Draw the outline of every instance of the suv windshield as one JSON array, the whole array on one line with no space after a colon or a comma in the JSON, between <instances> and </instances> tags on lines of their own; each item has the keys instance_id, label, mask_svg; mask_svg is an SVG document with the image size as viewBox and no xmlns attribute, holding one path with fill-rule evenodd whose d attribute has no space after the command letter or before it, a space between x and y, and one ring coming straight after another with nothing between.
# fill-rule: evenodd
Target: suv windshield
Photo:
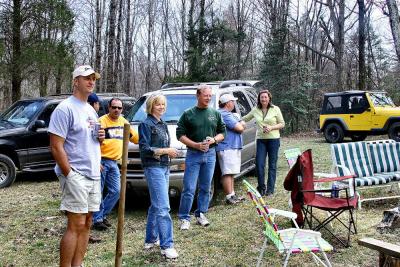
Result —
<instances>
[{"instance_id":1,"label":"suv windshield","mask_svg":"<svg viewBox=\"0 0 400 267\"><path fill-rule=\"evenodd\" d=\"M374 106L390 106L394 107L395 106L392 100L389 96L384 93L370 93L371 99L372 101Z\"/></svg>"},{"instance_id":2,"label":"suv windshield","mask_svg":"<svg viewBox=\"0 0 400 267\"><path fill-rule=\"evenodd\" d=\"M20 125L25 126L31 121L34 116L38 111L42 107L43 103L42 101L21 101L16 103L3 113L0 117L2 121L5 121L10 123L14 125Z\"/></svg>"},{"instance_id":3,"label":"suv windshield","mask_svg":"<svg viewBox=\"0 0 400 267\"><path fill-rule=\"evenodd\" d=\"M196 95L192 95L178 94L174 95L165 95L167 102L167 110L165 114L164 114L162 118L165 122L170 123L176 123L185 110L192 107L196 105L197 101ZM130 113L127 117L128 121L135 122L140 122L144 120L147 115L145 111L146 109L146 100L148 96L142 96L134 105ZM209 105L210 107L214 107L215 97L214 95Z\"/></svg>"}]
</instances>

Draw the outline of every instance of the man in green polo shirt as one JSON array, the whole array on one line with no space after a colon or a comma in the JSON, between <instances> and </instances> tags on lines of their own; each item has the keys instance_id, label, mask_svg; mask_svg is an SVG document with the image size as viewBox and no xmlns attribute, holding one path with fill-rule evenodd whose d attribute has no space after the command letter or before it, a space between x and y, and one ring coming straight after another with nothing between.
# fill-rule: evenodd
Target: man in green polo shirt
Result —
<instances>
[{"instance_id":1,"label":"man in green polo shirt","mask_svg":"<svg viewBox=\"0 0 400 267\"><path fill-rule=\"evenodd\" d=\"M197 204L197 208L195 212L195 216L198 224L202 226L207 226L210 224L208 220L204 215L208 209L210 198L210 190L215 166L216 156L215 148L216 144L224 139L225 131L225 125L219 112L215 109L208 106L212 98L212 90L210 86L202 84L198 88L196 93L197 99L197 105L192 108L185 111L180 118L177 125L178 125L176 132L177 139L187 146L187 152L185 162L186 167L183 180L183 191L181 197L178 215L181 223L180 230L188 230L190 227L190 211L192 206L197 184L199 185Z\"/></svg>"}]
</instances>

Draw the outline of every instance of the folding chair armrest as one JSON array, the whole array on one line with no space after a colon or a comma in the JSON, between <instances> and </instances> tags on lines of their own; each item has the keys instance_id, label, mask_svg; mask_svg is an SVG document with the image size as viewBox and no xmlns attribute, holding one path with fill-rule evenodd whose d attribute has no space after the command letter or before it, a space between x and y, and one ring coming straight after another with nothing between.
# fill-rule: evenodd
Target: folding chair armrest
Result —
<instances>
[{"instance_id":1,"label":"folding chair armrest","mask_svg":"<svg viewBox=\"0 0 400 267\"><path fill-rule=\"evenodd\" d=\"M292 232L294 231L295 233L295 235L299 233L302 233L310 235L314 237L321 237L321 234L322 233L311 230L303 229L294 228L291 228L287 229L279 230L279 233Z\"/></svg>"},{"instance_id":2,"label":"folding chair armrest","mask_svg":"<svg viewBox=\"0 0 400 267\"><path fill-rule=\"evenodd\" d=\"M337 177L337 174L335 173L321 173L317 172L319 173L314 173L314 177L323 178L330 178Z\"/></svg>"},{"instance_id":3,"label":"folding chair armrest","mask_svg":"<svg viewBox=\"0 0 400 267\"><path fill-rule=\"evenodd\" d=\"M332 165L332 173L338 173L338 169L342 169L344 174L347 175L354 175L351 172L346 166L338 164L339 165Z\"/></svg>"},{"instance_id":4,"label":"folding chair armrest","mask_svg":"<svg viewBox=\"0 0 400 267\"><path fill-rule=\"evenodd\" d=\"M277 215L285 217L292 219L296 219L297 218L297 214L293 212L289 211L281 210L279 209L269 208L269 212L274 215Z\"/></svg>"},{"instance_id":5,"label":"folding chair armrest","mask_svg":"<svg viewBox=\"0 0 400 267\"><path fill-rule=\"evenodd\" d=\"M312 181L315 183L328 182L339 181L353 178L356 176L352 175L346 175L348 176L332 177L326 177L314 180Z\"/></svg>"}]
</instances>

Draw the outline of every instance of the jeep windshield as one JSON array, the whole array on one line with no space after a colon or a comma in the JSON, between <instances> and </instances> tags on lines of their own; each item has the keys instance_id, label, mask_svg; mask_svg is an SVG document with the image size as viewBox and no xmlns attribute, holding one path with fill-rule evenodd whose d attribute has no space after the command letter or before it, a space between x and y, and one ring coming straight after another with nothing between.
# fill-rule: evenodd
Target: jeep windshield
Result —
<instances>
[{"instance_id":1,"label":"jeep windshield","mask_svg":"<svg viewBox=\"0 0 400 267\"><path fill-rule=\"evenodd\" d=\"M33 118L41 108L44 102L40 101L18 101L7 110L0 116L1 121L4 122L8 123L14 126L26 126Z\"/></svg>"},{"instance_id":2,"label":"jeep windshield","mask_svg":"<svg viewBox=\"0 0 400 267\"><path fill-rule=\"evenodd\" d=\"M389 96L384 93L369 93L374 106L390 106L395 107L395 106L392 100Z\"/></svg>"},{"instance_id":3,"label":"jeep windshield","mask_svg":"<svg viewBox=\"0 0 400 267\"><path fill-rule=\"evenodd\" d=\"M161 118L167 123L176 123L185 110L192 107L196 105L197 99L195 94L169 94L165 96L167 100L167 108L166 113ZM143 96L133 106L131 111L127 117L128 121L133 122L137 122L135 123L141 122L147 117L147 113L145 112L146 108L146 99L150 96ZM209 106L214 108L215 96L213 96L210 102Z\"/></svg>"}]
</instances>

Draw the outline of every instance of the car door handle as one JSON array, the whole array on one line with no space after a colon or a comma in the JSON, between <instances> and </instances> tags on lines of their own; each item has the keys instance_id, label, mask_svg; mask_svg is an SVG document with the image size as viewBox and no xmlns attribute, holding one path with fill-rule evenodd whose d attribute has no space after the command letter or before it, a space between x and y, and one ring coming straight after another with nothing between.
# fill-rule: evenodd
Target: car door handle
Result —
<instances>
[{"instance_id":1,"label":"car door handle","mask_svg":"<svg viewBox=\"0 0 400 267\"><path fill-rule=\"evenodd\" d=\"M355 115L350 115L350 118L353 118L354 116Z\"/></svg>"}]
</instances>

